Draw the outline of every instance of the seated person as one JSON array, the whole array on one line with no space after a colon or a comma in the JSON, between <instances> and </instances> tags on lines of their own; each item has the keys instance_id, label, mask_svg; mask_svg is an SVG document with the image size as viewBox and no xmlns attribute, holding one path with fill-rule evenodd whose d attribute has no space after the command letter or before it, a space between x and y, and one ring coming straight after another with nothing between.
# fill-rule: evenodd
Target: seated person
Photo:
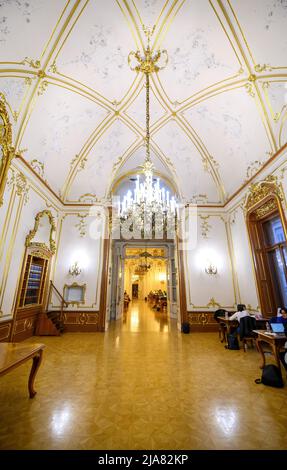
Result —
<instances>
[{"instance_id":1,"label":"seated person","mask_svg":"<svg viewBox=\"0 0 287 470\"><path fill-rule=\"evenodd\" d=\"M261 320L263 317L262 313L260 311L256 311L254 315L255 315L255 319L257 320Z\"/></svg>"},{"instance_id":2,"label":"seated person","mask_svg":"<svg viewBox=\"0 0 287 470\"><path fill-rule=\"evenodd\" d=\"M236 312L229 317L229 320L237 320L239 323L240 321L240 319L246 316L250 316L250 313L246 310L246 306L243 304L238 304L237 307L237 312Z\"/></svg>"},{"instance_id":3,"label":"seated person","mask_svg":"<svg viewBox=\"0 0 287 470\"><path fill-rule=\"evenodd\" d=\"M280 310L277 316L272 317L269 321L269 323L282 323L286 325L287 323L287 310L284 306L283 308L280 308Z\"/></svg>"}]
</instances>

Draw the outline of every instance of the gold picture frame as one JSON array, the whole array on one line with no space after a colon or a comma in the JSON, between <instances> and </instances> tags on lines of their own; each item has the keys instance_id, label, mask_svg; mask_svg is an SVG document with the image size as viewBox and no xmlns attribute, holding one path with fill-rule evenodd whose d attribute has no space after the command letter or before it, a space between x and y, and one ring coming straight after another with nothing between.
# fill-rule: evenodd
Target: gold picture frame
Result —
<instances>
[{"instance_id":1,"label":"gold picture frame","mask_svg":"<svg viewBox=\"0 0 287 470\"><path fill-rule=\"evenodd\" d=\"M63 290L63 296L66 303L70 305L74 304L76 305L83 304L85 303L86 285L85 283L81 285L75 282L71 284L65 284Z\"/></svg>"}]
</instances>

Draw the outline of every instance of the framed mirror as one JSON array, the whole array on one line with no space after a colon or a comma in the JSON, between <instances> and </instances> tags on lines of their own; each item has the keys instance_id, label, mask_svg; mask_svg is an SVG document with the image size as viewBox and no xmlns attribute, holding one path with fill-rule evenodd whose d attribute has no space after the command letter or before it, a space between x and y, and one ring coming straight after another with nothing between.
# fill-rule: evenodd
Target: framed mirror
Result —
<instances>
[{"instance_id":1,"label":"framed mirror","mask_svg":"<svg viewBox=\"0 0 287 470\"><path fill-rule=\"evenodd\" d=\"M76 283L74 283L70 285L65 284L64 287L64 296L63 294L65 301L69 304L80 304L85 303L85 298L86 284L80 285Z\"/></svg>"}]
</instances>

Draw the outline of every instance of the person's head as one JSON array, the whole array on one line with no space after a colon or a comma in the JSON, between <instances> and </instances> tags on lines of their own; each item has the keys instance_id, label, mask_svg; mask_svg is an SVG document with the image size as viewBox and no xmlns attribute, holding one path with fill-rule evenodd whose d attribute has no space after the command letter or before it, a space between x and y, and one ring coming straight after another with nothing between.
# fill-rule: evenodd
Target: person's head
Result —
<instances>
[{"instance_id":1,"label":"person's head","mask_svg":"<svg viewBox=\"0 0 287 470\"><path fill-rule=\"evenodd\" d=\"M243 304L238 304L237 307L237 311L241 312L245 310L246 310L246 306Z\"/></svg>"},{"instance_id":2,"label":"person's head","mask_svg":"<svg viewBox=\"0 0 287 470\"><path fill-rule=\"evenodd\" d=\"M284 307L283 309L282 307L280 312L283 318L287 318L287 308Z\"/></svg>"}]
</instances>

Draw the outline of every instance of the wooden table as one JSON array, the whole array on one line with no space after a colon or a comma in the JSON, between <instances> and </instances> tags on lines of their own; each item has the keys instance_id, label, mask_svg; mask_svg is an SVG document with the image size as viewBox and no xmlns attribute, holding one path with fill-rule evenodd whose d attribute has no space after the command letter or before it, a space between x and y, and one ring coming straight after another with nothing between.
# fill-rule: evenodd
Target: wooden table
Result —
<instances>
[{"instance_id":1,"label":"wooden table","mask_svg":"<svg viewBox=\"0 0 287 470\"><path fill-rule=\"evenodd\" d=\"M262 370L265 365L265 356L263 347L263 343L266 343L270 345L273 353L275 357L277 365L282 375L281 364L279 354L280 349L283 348L287 339L286 335L271 334L266 331L262 330L253 330L258 335L256 341L257 346L262 358L262 362L260 366Z\"/></svg>"},{"instance_id":2,"label":"wooden table","mask_svg":"<svg viewBox=\"0 0 287 470\"><path fill-rule=\"evenodd\" d=\"M28 385L29 395L32 399L37 393L34 389L34 385L35 377L41 363L43 350L45 346L44 344L34 344L12 343L0 343L0 376L4 375L22 364L30 359L33 359L32 365L28 381Z\"/></svg>"},{"instance_id":3,"label":"wooden table","mask_svg":"<svg viewBox=\"0 0 287 470\"><path fill-rule=\"evenodd\" d=\"M223 342L225 337L225 341L227 342L227 335L229 334L232 326L235 330L240 325L240 321L239 321L235 319L231 320L230 317L218 316L217 318L220 322L221 328L226 327L226 333L225 335L223 329L223 340L220 341ZM256 324L257 328L260 328L262 324L263 325L269 320L265 318L255 318L256 320Z\"/></svg>"}]
</instances>

